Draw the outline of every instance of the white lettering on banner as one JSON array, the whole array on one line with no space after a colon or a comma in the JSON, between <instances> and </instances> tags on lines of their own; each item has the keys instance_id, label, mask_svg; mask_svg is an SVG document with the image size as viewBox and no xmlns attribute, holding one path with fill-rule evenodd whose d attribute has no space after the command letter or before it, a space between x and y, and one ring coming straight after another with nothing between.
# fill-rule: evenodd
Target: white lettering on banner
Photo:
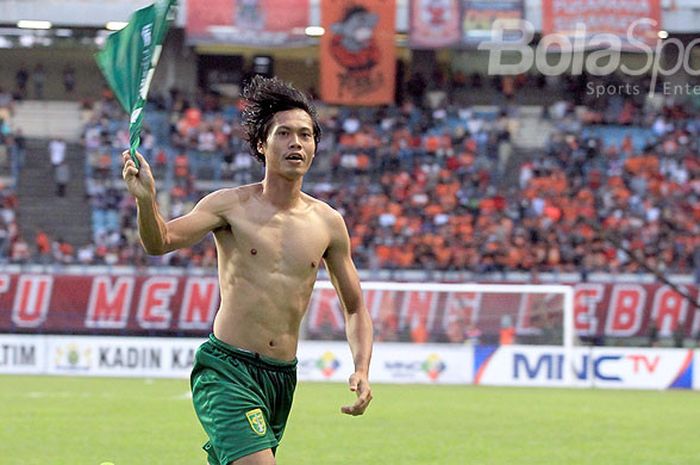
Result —
<instances>
[{"instance_id":1,"label":"white lettering on banner","mask_svg":"<svg viewBox=\"0 0 700 465\"><path fill-rule=\"evenodd\" d=\"M561 315L562 311L561 303L555 303L555 301L550 301L548 296L544 295L524 293L519 296L519 304L518 308L516 329L518 334L523 335L537 335L542 334L543 329L547 329L554 325L558 325L555 314ZM538 320L537 324L533 326L533 320Z\"/></svg>"},{"instance_id":2,"label":"white lettering on banner","mask_svg":"<svg viewBox=\"0 0 700 465\"><path fill-rule=\"evenodd\" d=\"M37 327L44 323L46 319L49 305L52 293L53 277L49 275L21 275L19 278L15 295L13 307L12 320L14 324L20 327Z\"/></svg>"},{"instance_id":3,"label":"white lettering on banner","mask_svg":"<svg viewBox=\"0 0 700 465\"><path fill-rule=\"evenodd\" d=\"M309 320L312 328L321 328L326 324L330 325L331 329L338 331L344 329L344 319L338 298L334 289L319 289L313 293L311 302L308 313Z\"/></svg>"},{"instance_id":4,"label":"white lettering on banner","mask_svg":"<svg viewBox=\"0 0 700 465\"><path fill-rule=\"evenodd\" d=\"M67 332L97 329L160 330L206 331L210 328L220 302L217 277L211 276L176 277L172 276L152 276L148 278L98 275L88 276L10 274L3 271L0 275L0 297L8 303L6 318L0 320L0 331L11 331L16 327ZM542 325L536 318L542 311L562 314L562 298L535 294L498 295L478 292L426 292L371 289L364 292L365 302L375 324L403 330L423 320L433 338L440 337L455 320L477 325L484 334L497 334L500 316L510 314L518 325L518 334L534 334ZM662 337L669 337L680 324L687 338L700 333L700 313L684 298L665 286L653 284L624 284L581 283L574 286L574 324L578 335L606 335L616 337L643 336L648 322L656 322ZM338 335L344 328L343 312L334 289L313 291L305 324L312 333L327 330ZM683 288L700 301L697 286L688 285ZM79 287L82 292L76 293L71 287Z\"/></svg>"},{"instance_id":5,"label":"white lettering on banner","mask_svg":"<svg viewBox=\"0 0 700 465\"><path fill-rule=\"evenodd\" d=\"M659 331L659 335L663 337L667 337L672 335L678 325L685 324L688 305L687 300L668 285L665 285L656 290L653 302L651 320L654 321ZM680 286L681 291L687 293L687 291L684 287Z\"/></svg>"},{"instance_id":6,"label":"white lettering on banner","mask_svg":"<svg viewBox=\"0 0 700 465\"><path fill-rule=\"evenodd\" d=\"M134 284L134 278L122 276L115 279L114 285L110 285L112 280L109 276L96 276L92 281L90 296L88 302L85 324L87 328L125 328L127 325L133 292Z\"/></svg>"},{"instance_id":7,"label":"white lettering on banner","mask_svg":"<svg viewBox=\"0 0 700 465\"><path fill-rule=\"evenodd\" d=\"M395 314L397 296L397 292L392 290L368 290L364 292L364 300L373 321L384 321L391 315Z\"/></svg>"},{"instance_id":8,"label":"white lettering on banner","mask_svg":"<svg viewBox=\"0 0 700 465\"><path fill-rule=\"evenodd\" d=\"M700 292L696 304L693 321L690 334L694 337L700 336Z\"/></svg>"},{"instance_id":9,"label":"white lettering on banner","mask_svg":"<svg viewBox=\"0 0 700 465\"><path fill-rule=\"evenodd\" d=\"M171 323L172 314L170 307L171 298L176 293L178 280L174 277L153 277L148 279L143 283L141 293L137 319L141 328L152 329L167 329Z\"/></svg>"},{"instance_id":10,"label":"white lettering on banner","mask_svg":"<svg viewBox=\"0 0 700 465\"><path fill-rule=\"evenodd\" d=\"M210 329L218 306L219 296L218 280L214 277L197 278L188 278L185 285L185 289L179 316L179 325L180 329Z\"/></svg>"},{"instance_id":11,"label":"white lettering on banner","mask_svg":"<svg viewBox=\"0 0 700 465\"><path fill-rule=\"evenodd\" d=\"M98 367L140 369L160 369L162 357L161 349L156 347L99 347L98 352Z\"/></svg>"},{"instance_id":12,"label":"white lettering on banner","mask_svg":"<svg viewBox=\"0 0 700 465\"><path fill-rule=\"evenodd\" d=\"M622 337L635 335L639 330L642 324L643 311L645 307L647 293L643 286L632 284L614 284L607 315L605 335Z\"/></svg>"},{"instance_id":13,"label":"white lettering on banner","mask_svg":"<svg viewBox=\"0 0 700 465\"><path fill-rule=\"evenodd\" d=\"M576 332L581 335L592 335L597 334L598 328L598 320L596 314L596 309L603 297L605 289L603 284L587 283L577 285L575 289L574 306L574 323Z\"/></svg>"},{"instance_id":14,"label":"white lettering on banner","mask_svg":"<svg viewBox=\"0 0 700 465\"><path fill-rule=\"evenodd\" d=\"M467 324L477 324L479 319L479 311L481 304L482 294L473 292L449 292L445 304L445 312L442 323L443 330L447 330L450 324L456 321L461 321Z\"/></svg>"},{"instance_id":15,"label":"white lettering on banner","mask_svg":"<svg viewBox=\"0 0 700 465\"><path fill-rule=\"evenodd\" d=\"M433 328L439 294L435 292L417 291L407 291L404 296L401 312L400 328L404 328L408 327L413 328L419 325L423 326L429 330Z\"/></svg>"},{"instance_id":16,"label":"white lettering on banner","mask_svg":"<svg viewBox=\"0 0 700 465\"><path fill-rule=\"evenodd\" d=\"M5 293L9 290L10 280L10 276L6 274L0 274L0 294Z\"/></svg>"}]
</instances>

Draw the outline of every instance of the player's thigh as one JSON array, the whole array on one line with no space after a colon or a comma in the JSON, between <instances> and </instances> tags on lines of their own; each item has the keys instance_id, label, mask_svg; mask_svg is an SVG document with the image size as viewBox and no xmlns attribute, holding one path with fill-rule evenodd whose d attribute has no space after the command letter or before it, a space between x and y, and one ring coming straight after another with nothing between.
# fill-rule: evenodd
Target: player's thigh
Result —
<instances>
[{"instance_id":1,"label":"player's thigh","mask_svg":"<svg viewBox=\"0 0 700 465\"><path fill-rule=\"evenodd\" d=\"M275 465L275 459L271 449L267 449L248 455L237 460L232 463L232 465Z\"/></svg>"}]
</instances>

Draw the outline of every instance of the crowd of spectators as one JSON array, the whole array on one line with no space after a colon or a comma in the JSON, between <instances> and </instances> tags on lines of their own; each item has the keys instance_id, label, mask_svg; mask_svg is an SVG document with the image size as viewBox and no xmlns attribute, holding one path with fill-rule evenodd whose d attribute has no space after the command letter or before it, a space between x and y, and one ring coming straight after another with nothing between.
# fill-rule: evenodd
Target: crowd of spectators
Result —
<instances>
[{"instance_id":1,"label":"crowd of spectators","mask_svg":"<svg viewBox=\"0 0 700 465\"><path fill-rule=\"evenodd\" d=\"M320 106L321 125L325 130L317 158L304 188L343 213L349 228L356 264L365 269L465 270L480 273L516 271L536 272L647 272L649 268L662 272L691 273L700 268L700 166L697 155L700 118L692 108L664 100L654 105L641 99L620 97L581 102L564 101L546 108L542 114L556 129L544 151L520 156L523 162L513 163L511 140L517 130L517 104L506 104L494 110L484 110L446 100L431 105L412 97L401 105L376 108L341 108ZM250 157L240 132L240 103L205 94L189 98L175 91L151 102L140 148L149 160L158 179L161 210L169 218L186 213L205 193L217 187L237 185L261 179L262 167ZM146 257L137 240L135 204L121 186L119 153L128 145L128 132L121 109L107 90L100 101L91 108L92 116L85 130L89 198L92 208L93 243L61 255L63 262L145 265L214 266L216 253L211 237L191 248L159 257ZM620 137L608 137L608 133L589 130L603 125L625 125ZM517 93L518 81L510 84Z\"/></svg>"},{"instance_id":2,"label":"crowd of spectators","mask_svg":"<svg viewBox=\"0 0 700 465\"><path fill-rule=\"evenodd\" d=\"M14 188L17 172L20 167L25 148L25 140L21 131L13 131L9 124L14 111L15 99L11 93L0 87L0 263L5 263L11 260L21 261L30 254L30 248L21 236L17 221L17 196Z\"/></svg>"}]
</instances>

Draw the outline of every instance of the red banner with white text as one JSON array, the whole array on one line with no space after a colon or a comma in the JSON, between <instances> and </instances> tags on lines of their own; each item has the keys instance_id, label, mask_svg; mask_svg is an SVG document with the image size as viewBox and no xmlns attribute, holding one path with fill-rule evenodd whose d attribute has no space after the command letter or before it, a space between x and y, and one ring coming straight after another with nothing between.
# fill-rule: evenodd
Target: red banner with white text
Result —
<instances>
[{"instance_id":1,"label":"red banner with white text","mask_svg":"<svg viewBox=\"0 0 700 465\"><path fill-rule=\"evenodd\" d=\"M328 103L350 105L364 105L368 106L392 103L394 99L396 67L395 27L396 5L395 0L324 0L321 4L321 23L326 32L321 38L320 49L320 66L321 98Z\"/></svg>"},{"instance_id":2,"label":"red banner with white text","mask_svg":"<svg viewBox=\"0 0 700 465\"><path fill-rule=\"evenodd\" d=\"M186 29L188 43L204 43L249 45L264 46L304 46L310 42L305 33L305 29L309 24L310 0L189 0L188 5Z\"/></svg>"},{"instance_id":3,"label":"red banner with white text","mask_svg":"<svg viewBox=\"0 0 700 465\"><path fill-rule=\"evenodd\" d=\"M132 276L37 274L16 274L0 273L0 332L94 334L161 335L183 334L200 336L209 332L219 304L219 290L216 276ZM516 333L525 337L534 334L533 329L546 328L542 321L542 315L561 315L561 296L542 297L531 294L494 295L486 293L366 290L364 296L366 305L373 318L377 340L412 340L412 333L418 325L425 329L427 342L456 342L460 337L469 337L469 331L478 330L483 341L491 335L497 335L505 316L513 323ZM681 286L681 290L690 300L666 285L621 283L615 284L581 283L575 285L574 320L578 336L611 338L646 337L654 326L659 337L670 337L677 333L686 338L696 337L700 331L699 292L696 286ZM305 322L305 331L309 338L344 338L344 319L335 291L331 289L318 289L313 292ZM455 325L462 334L454 335Z\"/></svg>"},{"instance_id":4,"label":"red banner with white text","mask_svg":"<svg viewBox=\"0 0 700 465\"><path fill-rule=\"evenodd\" d=\"M542 0L542 31L544 35L555 33L571 36L578 30L585 34L587 38L600 34L611 34L619 38L623 47L629 49L631 45L640 45L629 40L630 35L634 40L643 42L649 45L654 44L658 38L658 32L661 28L661 11L660 0L632 0L621 2L602 2L598 0L580 0L575 2L560 0Z\"/></svg>"}]
</instances>

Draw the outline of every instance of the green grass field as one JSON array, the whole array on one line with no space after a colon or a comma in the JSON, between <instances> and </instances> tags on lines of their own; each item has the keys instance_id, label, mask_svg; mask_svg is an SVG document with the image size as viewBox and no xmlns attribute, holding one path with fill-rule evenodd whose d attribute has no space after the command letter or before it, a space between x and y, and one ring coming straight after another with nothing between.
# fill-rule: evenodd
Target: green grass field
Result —
<instances>
[{"instance_id":1,"label":"green grass field","mask_svg":"<svg viewBox=\"0 0 700 465\"><path fill-rule=\"evenodd\" d=\"M537 389L471 387L374 385L375 400L364 417L350 418L339 413L340 406L353 400L345 385L303 383L298 386L296 401L278 457L278 465L488 465L675 465L700 464L700 392L681 392ZM192 409L186 380L165 380L0 376L0 465L99 465L106 461L119 465L205 465L205 454L199 449L205 438Z\"/></svg>"}]
</instances>

